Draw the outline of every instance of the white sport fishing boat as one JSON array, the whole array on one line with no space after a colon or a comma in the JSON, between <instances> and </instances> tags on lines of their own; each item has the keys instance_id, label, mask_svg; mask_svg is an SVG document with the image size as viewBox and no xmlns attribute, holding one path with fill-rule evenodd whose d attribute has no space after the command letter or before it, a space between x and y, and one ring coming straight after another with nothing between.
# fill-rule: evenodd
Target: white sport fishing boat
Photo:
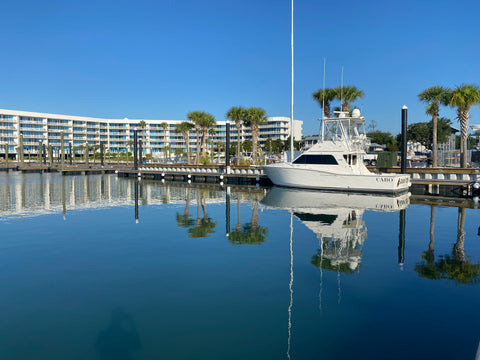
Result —
<instances>
[{"instance_id":1,"label":"white sport fishing boat","mask_svg":"<svg viewBox=\"0 0 480 360\"><path fill-rule=\"evenodd\" d=\"M363 158L366 154L365 150L369 144L365 132L364 125L365 119L361 115L359 109L354 109L351 117L340 111L338 117L321 119L322 124L318 142L291 162L280 163L262 166L264 172L275 185L296 188L364 192L395 194L408 191L411 184L409 175L389 174L378 174L370 172L364 164Z\"/></svg>"}]
</instances>

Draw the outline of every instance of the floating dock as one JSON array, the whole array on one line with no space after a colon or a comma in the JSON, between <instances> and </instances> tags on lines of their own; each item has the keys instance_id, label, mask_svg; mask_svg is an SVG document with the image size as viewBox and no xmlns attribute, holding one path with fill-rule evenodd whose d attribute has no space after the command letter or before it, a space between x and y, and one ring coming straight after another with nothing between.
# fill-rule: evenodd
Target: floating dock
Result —
<instances>
[{"instance_id":1,"label":"floating dock","mask_svg":"<svg viewBox=\"0 0 480 360\"><path fill-rule=\"evenodd\" d=\"M213 183L224 184L247 185L257 185L268 186L273 185L268 178L259 167L232 167L228 173L224 166L214 166L210 165L202 166L163 166L143 166L136 170L118 170L117 173L119 177L130 177L146 179L172 181L176 181L198 183Z\"/></svg>"},{"instance_id":2,"label":"floating dock","mask_svg":"<svg viewBox=\"0 0 480 360\"><path fill-rule=\"evenodd\" d=\"M10 163L8 167L0 167L0 171L19 171L25 173L34 173L57 172L67 176L72 175L115 174L120 177L184 182L191 183L202 183L269 186L273 185L260 167L246 166L232 166L228 173L224 165L178 165L148 164L139 166L138 170L134 170L132 164L110 164L102 166L98 163L85 164L85 163L64 164L63 167L59 164L48 165L35 163L27 163L22 166L16 163ZM420 191L428 194L437 195L472 196L474 192L473 185L480 180L480 169L476 168L407 168L407 174L410 174L412 184L411 191ZM400 167L384 168L368 167L372 172L395 173L400 173Z\"/></svg>"}]
</instances>

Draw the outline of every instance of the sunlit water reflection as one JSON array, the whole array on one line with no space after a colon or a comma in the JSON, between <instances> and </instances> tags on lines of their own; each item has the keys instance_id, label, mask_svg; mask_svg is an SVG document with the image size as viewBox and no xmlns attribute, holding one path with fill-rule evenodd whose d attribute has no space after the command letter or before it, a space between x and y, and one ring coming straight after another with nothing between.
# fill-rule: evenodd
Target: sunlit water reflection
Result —
<instances>
[{"instance_id":1,"label":"sunlit water reflection","mask_svg":"<svg viewBox=\"0 0 480 360\"><path fill-rule=\"evenodd\" d=\"M304 191L273 188L203 186L130 180L110 175L64 177L53 174L32 174L2 173L0 177L0 284L1 288L0 359L187 359L191 358L232 359L448 358L473 359L478 348L480 247L478 210L468 201L441 204L416 200L406 196L388 197Z\"/></svg>"}]
</instances>

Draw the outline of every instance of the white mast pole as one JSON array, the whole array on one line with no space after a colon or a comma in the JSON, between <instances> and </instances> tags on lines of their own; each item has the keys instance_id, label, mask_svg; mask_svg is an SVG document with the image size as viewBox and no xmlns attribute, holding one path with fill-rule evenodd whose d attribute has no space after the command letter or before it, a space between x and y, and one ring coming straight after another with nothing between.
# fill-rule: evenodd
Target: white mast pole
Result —
<instances>
[{"instance_id":1,"label":"white mast pole","mask_svg":"<svg viewBox=\"0 0 480 360\"><path fill-rule=\"evenodd\" d=\"M291 2L291 108L290 131L290 137L291 157L290 162L293 163L294 151L294 139L293 141L294 133L294 128L293 130L294 122L294 41L293 28L294 22L293 24L294 16L293 18L294 4L293 0Z\"/></svg>"}]
</instances>

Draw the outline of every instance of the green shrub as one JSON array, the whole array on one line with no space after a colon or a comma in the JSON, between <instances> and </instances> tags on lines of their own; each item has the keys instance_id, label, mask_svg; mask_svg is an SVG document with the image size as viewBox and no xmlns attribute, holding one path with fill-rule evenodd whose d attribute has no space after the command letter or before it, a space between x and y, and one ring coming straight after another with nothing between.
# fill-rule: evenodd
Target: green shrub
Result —
<instances>
[{"instance_id":1,"label":"green shrub","mask_svg":"<svg viewBox=\"0 0 480 360\"><path fill-rule=\"evenodd\" d=\"M200 164L205 165L206 165L210 164L210 160L208 156L201 156L200 159Z\"/></svg>"}]
</instances>

